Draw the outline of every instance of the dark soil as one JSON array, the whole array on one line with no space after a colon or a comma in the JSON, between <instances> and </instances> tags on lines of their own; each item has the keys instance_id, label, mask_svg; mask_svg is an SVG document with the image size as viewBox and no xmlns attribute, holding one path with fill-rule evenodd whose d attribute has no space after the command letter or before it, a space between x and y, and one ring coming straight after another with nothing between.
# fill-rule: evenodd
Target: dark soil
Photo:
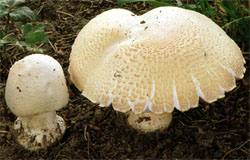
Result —
<instances>
[{"instance_id":1,"label":"dark soil","mask_svg":"<svg viewBox=\"0 0 250 160\"><path fill-rule=\"evenodd\" d=\"M249 159L250 152L249 127L249 59L248 55L244 55L247 62L247 72L244 79L237 81L237 87L232 91L226 94L225 98L221 99L214 103L210 104L201 101L198 108L183 113L175 110L173 114L173 120L169 128L161 132L157 132L149 134L143 134L129 127L126 122L126 114L115 112L112 107L104 108L99 107L80 95L80 93L69 80L67 69L69 64L68 60L73 42L80 29L92 18L98 14L108 9L122 7L133 11L137 14L144 13L152 7L142 3L136 3L122 6L118 6L111 0L107 0L93 1L89 0L75 1L56 1L48 0L46 1L31 1L25 4L38 12L38 21L45 23L46 29L50 43L42 46L47 49L46 54L50 55L58 60L63 67L68 81L68 85L70 92L70 101L67 107L57 113L63 117L67 124L67 130L61 141L45 151L31 152L24 149L18 145L12 133L12 127L16 117L7 108L4 98L4 89L9 67L16 61L30 54L21 50L9 59L8 64L1 66L1 76L2 80L0 84L0 159L171 159L175 158L188 159L192 159L196 158L203 159ZM15 30L13 22L11 28Z\"/></svg>"}]
</instances>

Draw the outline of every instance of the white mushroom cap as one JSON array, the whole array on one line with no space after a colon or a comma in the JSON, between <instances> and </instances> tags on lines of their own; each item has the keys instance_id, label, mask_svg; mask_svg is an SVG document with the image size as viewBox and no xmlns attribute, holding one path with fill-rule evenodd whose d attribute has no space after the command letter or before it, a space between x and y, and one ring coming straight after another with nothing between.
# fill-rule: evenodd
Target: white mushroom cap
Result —
<instances>
[{"instance_id":1,"label":"white mushroom cap","mask_svg":"<svg viewBox=\"0 0 250 160\"><path fill-rule=\"evenodd\" d=\"M234 41L217 25L211 20L202 14L189 10L173 7L161 7L152 10L141 16L136 16L131 12L124 9L114 9L104 12L93 19L82 29L75 40L70 57L70 65L69 70L72 80L78 89L81 90L83 95L95 103L100 103L100 106L109 106L112 102L114 110L125 112L131 110L138 114L148 110L154 113L172 112L174 107L181 111L185 111L198 106L199 97L209 103L215 101L219 98L224 97L225 91L229 91L236 87L235 78L242 78L245 71L244 64L245 62L240 49Z\"/></svg>"},{"instance_id":2,"label":"white mushroom cap","mask_svg":"<svg viewBox=\"0 0 250 160\"><path fill-rule=\"evenodd\" d=\"M22 59L16 62L11 68L8 77L6 86L5 95L6 101L8 106L13 113L18 116L31 116L33 115L57 110L65 106L68 102L69 97L65 79L63 71L60 65L56 60L49 56L40 54L33 54Z\"/></svg>"}]
</instances>

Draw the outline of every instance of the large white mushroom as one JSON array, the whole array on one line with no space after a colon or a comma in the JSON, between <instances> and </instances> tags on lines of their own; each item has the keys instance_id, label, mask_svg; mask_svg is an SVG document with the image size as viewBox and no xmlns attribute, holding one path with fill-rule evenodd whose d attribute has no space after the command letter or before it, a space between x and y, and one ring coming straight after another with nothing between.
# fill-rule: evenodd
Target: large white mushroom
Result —
<instances>
[{"instance_id":1,"label":"large white mushroom","mask_svg":"<svg viewBox=\"0 0 250 160\"><path fill-rule=\"evenodd\" d=\"M22 59L16 62L10 69L7 81L5 93L5 98L8 106L13 113L18 117L14 124L14 128L17 133L17 141L25 148L31 150L36 150L46 148L56 141L60 139L65 131L66 128L64 120L56 114L56 111L67 105L69 97L66 82L62 68L58 62L50 56L39 54L33 54Z\"/></svg>"},{"instance_id":2,"label":"large white mushroom","mask_svg":"<svg viewBox=\"0 0 250 160\"><path fill-rule=\"evenodd\" d=\"M220 98L224 97L225 93L236 87L235 78L243 78L245 70L244 65L245 62L240 49L234 41L217 25L211 20L202 14L189 10L173 7L161 7L152 10L140 16L138 16L127 10L123 9L114 9L104 12L93 19L81 30L74 42L70 58L70 63L69 72L73 82L83 95L95 103L100 103L100 106L108 106L112 103L113 108L118 111L131 113L128 119L129 124L136 128L146 131L151 131L165 127L170 124L172 117L172 113L175 108L183 112L198 106L199 97L209 103L213 102Z\"/></svg>"}]
</instances>

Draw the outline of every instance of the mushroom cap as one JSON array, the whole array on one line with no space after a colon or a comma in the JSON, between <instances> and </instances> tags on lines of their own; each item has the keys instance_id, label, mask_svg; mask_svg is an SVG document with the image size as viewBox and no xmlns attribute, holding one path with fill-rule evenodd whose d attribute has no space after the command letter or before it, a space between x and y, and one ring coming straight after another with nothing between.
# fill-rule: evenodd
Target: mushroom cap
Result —
<instances>
[{"instance_id":1,"label":"mushroom cap","mask_svg":"<svg viewBox=\"0 0 250 160\"><path fill-rule=\"evenodd\" d=\"M229 91L236 87L235 78L243 78L245 70L244 65L245 61L243 57L240 49L234 41L217 25L211 20L200 13L175 7L160 7L138 16L125 9L114 9L104 12L93 19L82 29L75 40L70 57L69 73L73 82L83 95L95 103L100 103L100 106L108 106L112 103L114 110L125 112L131 110L138 114L148 110L154 113L172 112L174 107L181 111L185 111L198 106L199 97L210 103L215 101L219 98L224 97L225 91Z\"/></svg>"},{"instance_id":2,"label":"mushroom cap","mask_svg":"<svg viewBox=\"0 0 250 160\"><path fill-rule=\"evenodd\" d=\"M8 106L13 113L18 116L30 116L35 114L39 114L44 112L48 112L60 109L67 105L69 98L68 91L64 74L62 68L58 62L53 58L49 56L40 54L33 54L26 57L14 63L14 64L10 69L7 81L5 93L5 98Z\"/></svg>"}]
</instances>

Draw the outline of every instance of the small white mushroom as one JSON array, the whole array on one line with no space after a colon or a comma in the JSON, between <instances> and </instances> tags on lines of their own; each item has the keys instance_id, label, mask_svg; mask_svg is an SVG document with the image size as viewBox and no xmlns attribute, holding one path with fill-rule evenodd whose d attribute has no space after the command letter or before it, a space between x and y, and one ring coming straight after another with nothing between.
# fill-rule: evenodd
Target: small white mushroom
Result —
<instances>
[{"instance_id":1,"label":"small white mushroom","mask_svg":"<svg viewBox=\"0 0 250 160\"><path fill-rule=\"evenodd\" d=\"M7 81L5 93L5 98L8 106L13 113L18 117L14 124L14 128L17 133L17 141L25 148L31 150L37 150L46 148L62 137L66 128L64 120L56 114L56 111L67 105L69 98L66 82L62 68L58 62L50 56L38 54L33 54L22 59L16 62L10 69Z\"/></svg>"},{"instance_id":2,"label":"small white mushroom","mask_svg":"<svg viewBox=\"0 0 250 160\"><path fill-rule=\"evenodd\" d=\"M145 123L152 126L151 132L161 126L168 127L172 112L175 108L183 112L198 106L199 97L209 103L213 102L220 98L224 97L225 93L236 87L235 78L243 78L245 70L244 65L245 62L240 49L237 45L220 27L207 17L197 12L192 11L175 7L159 7L139 16L125 9L114 9L104 12L93 19L82 29L75 40L70 57L69 73L73 82L83 95L95 103L100 103L100 106L108 106L112 103L113 108L118 111L125 112L131 111L133 118L128 118L128 123L142 130L148 130L149 126L144 127L139 125L143 123L142 119L147 119L149 123ZM155 116L164 116L160 114L170 117L162 118L151 118ZM163 125L157 125L160 123L167 123Z\"/></svg>"}]
</instances>

